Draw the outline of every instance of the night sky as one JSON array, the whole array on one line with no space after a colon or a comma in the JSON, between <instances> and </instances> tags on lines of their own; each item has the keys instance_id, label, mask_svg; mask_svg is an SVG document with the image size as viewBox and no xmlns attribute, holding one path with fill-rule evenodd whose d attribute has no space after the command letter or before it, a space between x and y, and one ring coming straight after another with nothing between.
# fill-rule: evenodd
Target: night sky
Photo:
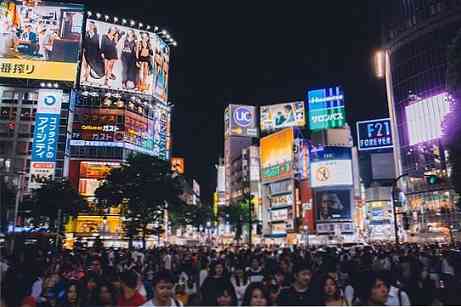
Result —
<instances>
[{"instance_id":1,"label":"night sky","mask_svg":"<svg viewBox=\"0 0 461 307\"><path fill-rule=\"evenodd\" d=\"M266 1L157 1L149 0L117 1L86 0L73 2L85 3L90 10L165 28L178 41L178 47L173 49L171 59L169 89L170 100L175 106L172 125L173 137L173 154L186 158L186 176L197 178L201 186L203 201L209 201L216 185L216 172L214 165L223 154L224 143L223 130L223 110L228 103L259 105L271 104L304 99L306 90L324 86L344 85L348 122L355 129L355 121L387 116L384 82L375 79L372 72L371 57L374 50L380 46L380 21L378 11L381 1L356 0L352 1L335 0L285 1L270 3Z\"/></svg>"}]
</instances>

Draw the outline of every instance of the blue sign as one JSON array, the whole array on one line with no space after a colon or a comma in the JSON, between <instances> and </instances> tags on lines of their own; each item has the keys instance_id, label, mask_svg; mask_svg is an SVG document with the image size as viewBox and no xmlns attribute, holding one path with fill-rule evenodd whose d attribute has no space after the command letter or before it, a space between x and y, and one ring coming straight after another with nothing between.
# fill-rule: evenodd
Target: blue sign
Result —
<instances>
[{"instance_id":1,"label":"blue sign","mask_svg":"<svg viewBox=\"0 0 461 307\"><path fill-rule=\"evenodd\" d=\"M245 106L241 106L235 109L233 114L235 123L242 127L246 127L250 126L253 122L253 119L252 110Z\"/></svg>"},{"instance_id":2,"label":"blue sign","mask_svg":"<svg viewBox=\"0 0 461 307\"><path fill-rule=\"evenodd\" d=\"M346 123L344 101L344 96L341 86L336 87L313 90L308 91L307 96L309 120L309 124L310 130L319 130L343 127Z\"/></svg>"},{"instance_id":3,"label":"blue sign","mask_svg":"<svg viewBox=\"0 0 461 307\"><path fill-rule=\"evenodd\" d=\"M59 136L60 114L51 114L37 113L35 123L33 144L32 151L32 161L37 162L56 162L56 157L57 145Z\"/></svg>"},{"instance_id":4,"label":"blue sign","mask_svg":"<svg viewBox=\"0 0 461 307\"><path fill-rule=\"evenodd\" d=\"M389 118L381 119L367 121L363 121L357 122L357 130L358 148L360 151L371 150L383 149L388 148L392 148L393 144L391 126L391 122Z\"/></svg>"},{"instance_id":5,"label":"blue sign","mask_svg":"<svg viewBox=\"0 0 461 307\"><path fill-rule=\"evenodd\" d=\"M346 147L324 146L312 146L310 149L310 161L315 162L331 160L352 160L352 153L351 148Z\"/></svg>"}]
</instances>

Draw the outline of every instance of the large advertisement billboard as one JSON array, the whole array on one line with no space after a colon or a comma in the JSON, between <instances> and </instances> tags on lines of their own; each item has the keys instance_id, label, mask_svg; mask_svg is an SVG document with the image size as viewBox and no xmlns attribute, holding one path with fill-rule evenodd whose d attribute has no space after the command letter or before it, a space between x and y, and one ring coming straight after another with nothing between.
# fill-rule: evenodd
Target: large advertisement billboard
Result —
<instances>
[{"instance_id":1,"label":"large advertisement billboard","mask_svg":"<svg viewBox=\"0 0 461 307\"><path fill-rule=\"evenodd\" d=\"M103 180L112 169L115 168L120 167L120 163L112 162L81 161L80 163L79 176L79 192L83 197L87 197L91 198L94 197L96 189L103 184Z\"/></svg>"},{"instance_id":2,"label":"large advertisement billboard","mask_svg":"<svg viewBox=\"0 0 461 307\"><path fill-rule=\"evenodd\" d=\"M320 146L311 148L310 155L310 179L311 187L315 188L324 187L346 185L353 185L352 164L352 155L351 148L327 146L325 147Z\"/></svg>"},{"instance_id":3,"label":"large advertisement billboard","mask_svg":"<svg viewBox=\"0 0 461 307\"><path fill-rule=\"evenodd\" d=\"M315 192L315 196L316 220L319 222L326 222L346 220L351 220L352 216L351 211L351 205L352 199L351 190L349 189L347 190L337 190L319 191Z\"/></svg>"},{"instance_id":4,"label":"large advertisement billboard","mask_svg":"<svg viewBox=\"0 0 461 307\"><path fill-rule=\"evenodd\" d=\"M305 126L305 106L303 101L299 101L295 102L264 106L260 107L260 123L261 131L271 131L284 128L291 127L301 127Z\"/></svg>"},{"instance_id":5,"label":"large advertisement billboard","mask_svg":"<svg viewBox=\"0 0 461 307\"><path fill-rule=\"evenodd\" d=\"M82 85L152 95L163 102L167 102L168 90L169 47L159 36L153 33L110 23L89 19L87 23L85 36L83 42L83 59L80 79Z\"/></svg>"},{"instance_id":6,"label":"large advertisement billboard","mask_svg":"<svg viewBox=\"0 0 461 307\"><path fill-rule=\"evenodd\" d=\"M283 130L265 137L260 140L260 154L261 166L262 182L268 182L291 178L293 175L293 156L294 134L293 128L287 128Z\"/></svg>"},{"instance_id":7,"label":"large advertisement billboard","mask_svg":"<svg viewBox=\"0 0 461 307\"><path fill-rule=\"evenodd\" d=\"M61 106L63 93L62 90L57 90L41 89L38 96L37 109L35 117L35 123L32 147L32 151L29 187L29 189L35 189L40 187L44 178L51 179L54 177L55 164L57 151L57 146L59 135Z\"/></svg>"},{"instance_id":8,"label":"large advertisement billboard","mask_svg":"<svg viewBox=\"0 0 461 307\"><path fill-rule=\"evenodd\" d=\"M393 144L391 128L391 122L389 118L380 119L365 121L361 121L357 122L357 130L358 148L360 151L382 149L388 148L392 148Z\"/></svg>"},{"instance_id":9,"label":"large advertisement billboard","mask_svg":"<svg viewBox=\"0 0 461 307\"><path fill-rule=\"evenodd\" d=\"M256 114L256 107L252 106L242 105L235 105L231 104L228 108L227 115L225 113L225 121L228 121L229 126L227 129L226 134L229 136L258 137ZM226 120L226 116L228 117Z\"/></svg>"},{"instance_id":10,"label":"large advertisement billboard","mask_svg":"<svg viewBox=\"0 0 461 307\"><path fill-rule=\"evenodd\" d=\"M334 87L307 91L307 96L309 120L309 124L310 130L319 130L343 127L346 123L344 99L342 88L339 86Z\"/></svg>"},{"instance_id":11,"label":"large advertisement billboard","mask_svg":"<svg viewBox=\"0 0 461 307\"><path fill-rule=\"evenodd\" d=\"M27 1L2 1L0 5L0 77L66 81L75 81L76 77L82 38L83 12L83 6L71 4L62 4L43 1L28 1L32 4L25 4Z\"/></svg>"}]
</instances>

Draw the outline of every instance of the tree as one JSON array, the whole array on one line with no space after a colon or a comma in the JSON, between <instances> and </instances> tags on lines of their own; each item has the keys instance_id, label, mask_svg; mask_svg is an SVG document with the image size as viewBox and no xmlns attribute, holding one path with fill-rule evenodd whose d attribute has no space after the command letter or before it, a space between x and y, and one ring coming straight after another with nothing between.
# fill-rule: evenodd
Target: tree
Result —
<instances>
[{"instance_id":1,"label":"tree","mask_svg":"<svg viewBox=\"0 0 461 307\"><path fill-rule=\"evenodd\" d=\"M248 194L242 200L232 203L228 206L222 207L220 215L225 218L230 225L234 227L235 231L235 240L240 242L243 232L243 225L249 225L250 221L250 211L249 207Z\"/></svg>"},{"instance_id":2,"label":"tree","mask_svg":"<svg viewBox=\"0 0 461 307\"><path fill-rule=\"evenodd\" d=\"M449 155L449 163L451 164L452 170L451 180L455 190L459 195L461 192L461 111L461 30L460 30L448 48L447 59L447 89L450 96L450 112L445 119L444 124L444 139Z\"/></svg>"},{"instance_id":3,"label":"tree","mask_svg":"<svg viewBox=\"0 0 461 307\"><path fill-rule=\"evenodd\" d=\"M148 227L156 222L162 225L163 210L167 209L170 212L175 212L185 205L179 198L181 187L177 179L173 176L168 162L149 156L141 154L131 155L121 167L112 169L107 176L103 184L96 190L95 195L98 200L98 206L103 208L122 205L125 217L125 231L130 241L140 233L142 237L143 247L146 247L146 236L154 231Z\"/></svg>"},{"instance_id":4,"label":"tree","mask_svg":"<svg viewBox=\"0 0 461 307\"><path fill-rule=\"evenodd\" d=\"M64 216L76 216L81 211L87 208L87 203L80 195L78 192L67 179L60 178L56 178L46 182L38 189L33 192L31 201L32 205L32 211L36 221L43 217L48 218L49 222L50 231L60 231L60 229L56 229L55 223L58 218L60 219ZM64 224L62 220L61 226Z\"/></svg>"}]
</instances>

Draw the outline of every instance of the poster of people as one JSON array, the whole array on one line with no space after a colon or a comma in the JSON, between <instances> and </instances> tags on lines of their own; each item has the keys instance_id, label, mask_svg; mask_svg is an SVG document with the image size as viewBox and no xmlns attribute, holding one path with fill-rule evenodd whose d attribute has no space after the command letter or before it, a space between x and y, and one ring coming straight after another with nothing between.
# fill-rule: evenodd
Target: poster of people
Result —
<instances>
[{"instance_id":1,"label":"poster of people","mask_svg":"<svg viewBox=\"0 0 461 307\"><path fill-rule=\"evenodd\" d=\"M166 102L167 98L169 59L169 46L154 33L89 19L86 26L86 31L83 43L83 60L80 79L82 85L119 90L155 96L159 100Z\"/></svg>"},{"instance_id":2,"label":"poster of people","mask_svg":"<svg viewBox=\"0 0 461 307\"><path fill-rule=\"evenodd\" d=\"M261 131L269 131L278 129L282 128L300 126L300 127L305 126L305 109L303 100L298 102L286 103L267 106L262 106L260 111L260 115Z\"/></svg>"},{"instance_id":3,"label":"poster of people","mask_svg":"<svg viewBox=\"0 0 461 307\"><path fill-rule=\"evenodd\" d=\"M42 1L25 5L23 1L1 1L0 6L0 77L75 81L82 37L83 17L83 6L68 4L60 4Z\"/></svg>"},{"instance_id":4,"label":"poster of people","mask_svg":"<svg viewBox=\"0 0 461 307\"><path fill-rule=\"evenodd\" d=\"M321 222L325 222L335 220L351 220L351 190L329 190L327 191L319 191L315 193L316 209L316 213L317 221Z\"/></svg>"}]
</instances>

